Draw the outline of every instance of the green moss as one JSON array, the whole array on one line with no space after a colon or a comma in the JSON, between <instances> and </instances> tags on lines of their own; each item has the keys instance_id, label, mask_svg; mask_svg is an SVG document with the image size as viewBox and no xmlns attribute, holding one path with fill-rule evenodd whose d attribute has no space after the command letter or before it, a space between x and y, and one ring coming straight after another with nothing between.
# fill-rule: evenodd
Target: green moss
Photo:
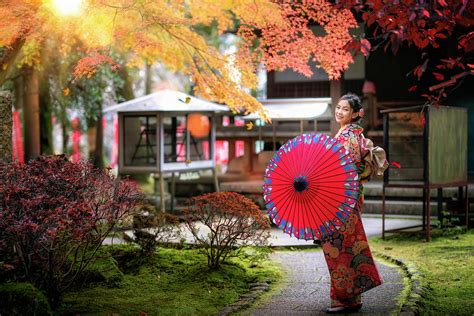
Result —
<instances>
[{"instance_id":1,"label":"green moss","mask_svg":"<svg viewBox=\"0 0 474 316\"><path fill-rule=\"evenodd\" d=\"M217 314L220 310L238 299L239 295L248 291L250 283L264 281L274 282L278 276L278 268L269 262L253 263L247 260L233 260L228 264L224 264L220 270L209 270L207 266L207 258L196 250L162 249L146 260L136 257L138 253L134 247L113 247L110 251L117 260L119 267L125 267L123 285L119 288L112 288L101 285L72 291L66 294L64 298L64 303L58 311L58 314L102 315L116 313L123 315L138 314L142 311L152 315L208 315Z\"/></svg>"},{"instance_id":2,"label":"green moss","mask_svg":"<svg viewBox=\"0 0 474 316\"><path fill-rule=\"evenodd\" d=\"M472 297L474 290L474 276L472 268L474 264L474 231L463 232L455 234L451 232L435 231L431 243L426 243L417 236L398 235L384 240L377 238L371 240L371 247L375 250L403 260L407 263L414 263L425 275L421 285L427 289L428 296L420 299L422 304L420 313L424 315L438 314L451 315L472 315L474 311L474 301Z\"/></svg>"},{"instance_id":3,"label":"green moss","mask_svg":"<svg viewBox=\"0 0 474 316\"><path fill-rule=\"evenodd\" d=\"M95 283L100 282L105 284L111 287L116 287L120 286L123 280L123 274L119 268L117 262L107 250L107 247L101 247L96 254L96 259L89 265L86 268L81 274L76 283L81 284L88 283L89 285Z\"/></svg>"},{"instance_id":4,"label":"green moss","mask_svg":"<svg viewBox=\"0 0 474 316\"><path fill-rule=\"evenodd\" d=\"M8 283L0 284L0 315L51 315L51 310L45 295L31 284L29 283L16 283L12 282Z\"/></svg>"}]
</instances>

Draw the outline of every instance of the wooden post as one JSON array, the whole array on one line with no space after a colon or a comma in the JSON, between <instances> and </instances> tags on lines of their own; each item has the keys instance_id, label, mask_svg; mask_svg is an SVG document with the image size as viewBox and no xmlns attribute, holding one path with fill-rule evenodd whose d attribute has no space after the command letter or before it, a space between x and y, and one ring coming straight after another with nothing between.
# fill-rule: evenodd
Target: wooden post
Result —
<instances>
[{"instance_id":1,"label":"wooden post","mask_svg":"<svg viewBox=\"0 0 474 316\"><path fill-rule=\"evenodd\" d=\"M228 161L230 164L230 161L236 157L236 150L235 148L236 144L235 140L229 140L228 143Z\"/></svg>"},{"instance_id":2,"label":"wooden post","mask_svg":"<svg viewBox=\"0 0 474 316\"><path fill-rule=\"evenodd\" d=\"M246 171L252 172L253 170L253 156L254 152L253 143L253 139L250 137L245 140L244 155L245 156L247 156L248 164L248 170Z\"/></svg>"},{"instance_id":3,"label":"wooden post","mask_svg":"<svg viewBox=\"0 0 474 316\"><path fill-rule=\"evenodd\" d=\"M429 242L430 242L430 190L429 186L424 190L428 191L426 193L426 241Z\"/></svg>"},{"instance_id":4,"label":"wooden post","mask_svg":"<svg viewBox=\"0 0 474 316\"><path fill-rule=\"evenodd\" d=\"M441 227L443 227L443 221L444 215L442 212L443 194L443 190L442 188L438 188L437 191L437 199L438 215L438 219L440 223Z\"/></svg>"},{"instance_id":5,"label":"wooden post","mask_svg":"<svg viewBox=\"0 0 474 316\"><path fill-rule=\"evenodd\" d=\"M385 184L383 184L382 197L382 239L385 239L385 188L386 190Z\"/></svg>"},{"instance_id":6,"label":"wooden post","mask_svg":"<svg viewBox=\"0 0 474 316\"><path fill-rule=\"evenodd\" d=\"M276 125L275 127L276 122L272 122L272 135L273 151L276 151Z\"/></svg>"},{"instance_id":7,"label":"wooden post","mask_svg":"<svg viewBox=\"0 0 474 316\"><path fill-rule=\"evenodd\" d=\"M159 175L159 179L160 197L160 209L163 213L166 211L165 208L164 183L164 177L162 172L160 171Z\"/></svg>"},{"instance_id":8,"label":"wooden post","mask_svg":"<svg viewBox=\"0 0 474 316\"><path fill-rule=\"evenodd\" d=\"M171 183L171 190L170 205L170 209L173 214L174 211L175 196L176 188L176 183L175 172L172 172Z\"/></svg>"},{"instance_id":9,"label":"wooden post","mask_svg":"<svg viewBox=\"0 0 474 316\"><path fill-rule=\"evenodd\" d=\"M218 180L217 173L215 168L212 168L213 180L214 180L215 192L220 192L220 190Z\"/></svg>"},{"instance_id":10,"label":"wooden post","mask_svg":"<svg viewBox=\"0 0 474 316\"><path fill-rule=\"evenodd\" d=\"M342 95L342 85L341 80L330 80L330 87L331 107L331 111L332 115L334 115L335 109L339 100L339 99ZM336 122L334 118L332 118L330 122L331 122L330 125L331 135L335 135L339 129Z\"/></svg>"},{"instance_id":11,"label":"wooden post","mask_svg":"<svg viewBox=\"0 0 474 316\"><path fill-rule=\"evenodd\" d=\"M426 229L426 191L424 187L423 189L423 194L422 201L423 199L422 214L422 230L425 231Z\"/></svg>"},{"instance_id":12,"label":"wooden post","mask_svg":"<svg viewBox=\"0 0 474 316\"><path fill-rule=\"evenodd\" d=\"M468 190L468 184L466 184L465 189L465 202L464 200L465 206L464 204L465 209L465 213L466 229L469 229L469 207Z\"/></svg>"}]
</instances>

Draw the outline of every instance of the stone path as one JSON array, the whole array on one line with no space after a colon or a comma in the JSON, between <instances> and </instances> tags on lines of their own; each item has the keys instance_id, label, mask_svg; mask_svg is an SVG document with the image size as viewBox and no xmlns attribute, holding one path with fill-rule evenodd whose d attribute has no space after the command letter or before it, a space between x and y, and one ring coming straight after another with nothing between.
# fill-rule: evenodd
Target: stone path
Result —
<instances>
[{"instance_id":1,"label":"stone path","mask_svg":"<svg viewBox=\"0 0 474 316\"><path fill-rule=\"evenodd\" d=\"M329 276L326 264L321 249L317 248L313 251L301 251L297 252L279 251L272 254L271 259L281 263L286 272L287 278L283 283L283 287L266 301L241 314L245 315L326 315L324 309L330 305L329 290ZM384 284L363 294L363 306L359 313L350 315L389 315L397 310L397 297L404 288L402 275L398 268L376 262L384 280Z\"/></svg>"}]
</instances>

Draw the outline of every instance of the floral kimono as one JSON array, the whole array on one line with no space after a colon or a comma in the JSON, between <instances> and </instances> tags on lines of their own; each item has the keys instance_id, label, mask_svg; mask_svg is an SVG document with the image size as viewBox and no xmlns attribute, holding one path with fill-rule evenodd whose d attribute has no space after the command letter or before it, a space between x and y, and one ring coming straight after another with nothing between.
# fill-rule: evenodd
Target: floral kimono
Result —
<instances>
[{"instance_id":1,"label":"floral kimono","mask_svg":"<svg viewBox=\"0 0 474 316\"><path fill-rule=\"evenodd\" d=\"M335 232L326 239L322 241L322 246L330 274L331 280L331 287L330 294L333 307L340 306L348 306L355 305L360 303L360 294L373 288L379 285L383 282L375 264L368 244L367 239L361 219L361 215L363 203L363 194L361 194L357 202L355 211L349 218L347 222L343 224L337 232ZM353 123L340 130L335 138L347 149L354 160L358 169L359 174L363 173L364 166L361 162L361 153L360 146L361 136L363 129L358 125ZM363 188L361 184L361 193Z\"/></svg>"}]
</instances>

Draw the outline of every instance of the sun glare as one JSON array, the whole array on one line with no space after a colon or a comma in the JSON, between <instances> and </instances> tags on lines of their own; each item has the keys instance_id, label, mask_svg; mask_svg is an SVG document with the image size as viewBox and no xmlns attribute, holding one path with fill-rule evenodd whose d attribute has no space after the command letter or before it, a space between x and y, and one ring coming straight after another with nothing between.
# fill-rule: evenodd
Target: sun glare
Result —
<instances>
[{"instance_id":1,"label":"sun glare","mask_svg":"<svg viewBox=\"0 0 474 316\"><path fill-rule=\"evenodd\" d=\"M83 0L53 0L53 5L59 14L64 15L76 15L80 13L82 5L83 5Z\"/></svg>"}]
</instances>

